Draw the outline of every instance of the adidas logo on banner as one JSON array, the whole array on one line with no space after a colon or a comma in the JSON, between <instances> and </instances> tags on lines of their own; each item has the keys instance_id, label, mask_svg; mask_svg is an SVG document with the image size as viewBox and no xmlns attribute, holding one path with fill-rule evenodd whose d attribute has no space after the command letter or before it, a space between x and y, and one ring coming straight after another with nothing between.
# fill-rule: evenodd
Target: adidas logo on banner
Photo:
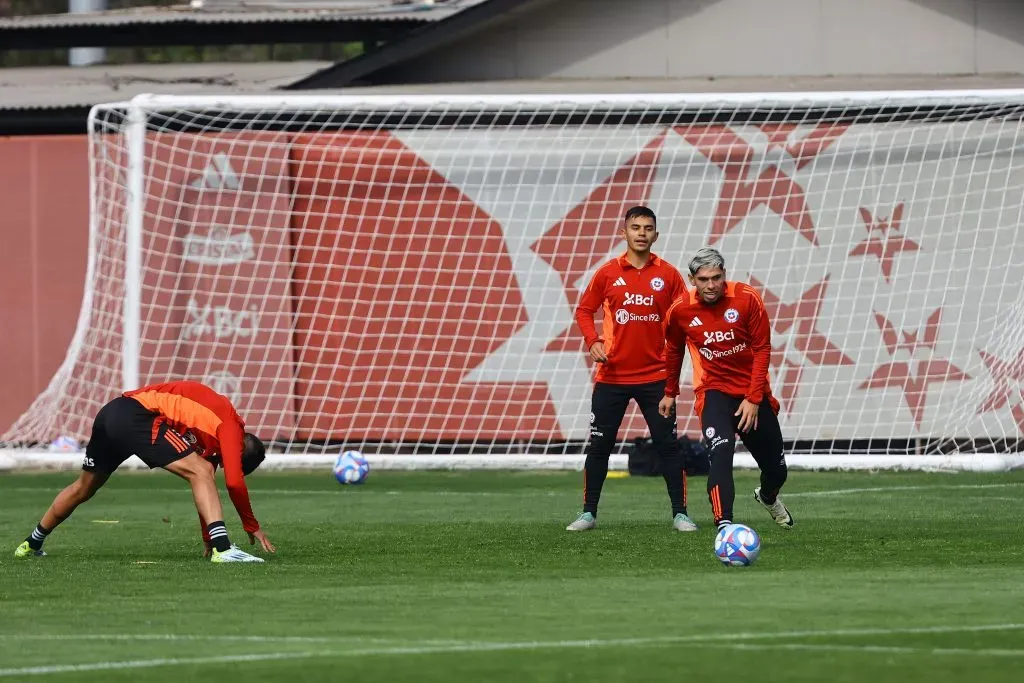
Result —
<instances>
[{"instance_id":1,"label":"adidas logo on banner","mask_svg":"<svg viewBox=\"0 0 1024 683\"><path fill-rule=\"evenodd\" d=\"M623 277L619 277L613 284L613 286L626 286L626 282Z\"/></svg>"},{"instance_id":2,"label":"adidas logo on banner","mask_svg":"<svg viewBox=\"0 0 1024 683\"><path fill-rule=\"evenodd\" d=\"M690 322L688 326L689 327L695 327L702 326L703 324L699 317L694 317Z\"/></svg>"},{"instance_id":3,"label":"adidas logo on banner","mask_svg":"<svg viewBox=\"0 0 1024 683\"><path fill-rule=\"evenodd\" d=\"M240 186L238 175L232 166L230 158L224 154L218 154L213 156L199 177L189 183L190 187L197 189L220 189L237 190Z\"/></svg>"}]
</instances>

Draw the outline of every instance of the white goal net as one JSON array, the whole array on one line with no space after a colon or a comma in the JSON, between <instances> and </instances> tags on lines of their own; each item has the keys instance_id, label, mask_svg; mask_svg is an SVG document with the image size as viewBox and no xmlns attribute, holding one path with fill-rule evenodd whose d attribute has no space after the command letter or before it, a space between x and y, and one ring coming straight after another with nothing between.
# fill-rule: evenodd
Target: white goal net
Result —
<instances>
[{"instance_id":1,"label":"white goal net","mask_svg":"<svg viewBox=\"0 0 1024 683\"><path fill-rule=\"evenodd\" d=\"M514 454L579 455L587 435L592 371L571 313L592 272L623 249L616 233L626 208L643 203L656 211L661 234L654 251L681 269L699 246L714 245L726 256L728 276L759 288L772 318L772 377L790 450L837 459L848 453L959 458L1020 452L1024 433L1024 182L1023 91L551 97L143 97L95 108L90 117L92 212L88 278L78 330L63 366L44 393L1 438L9 445L32 446L64 435L85 440L97 408L126 387L181 378L201 379L232 398L251 428L283 450L308 453L344 446L382 454L457 454L494 460ZM686 387L679 407L681 430L699 436ZM623 424L623 442L646 432L635 410Z\"/></svg>"}]
</instances>

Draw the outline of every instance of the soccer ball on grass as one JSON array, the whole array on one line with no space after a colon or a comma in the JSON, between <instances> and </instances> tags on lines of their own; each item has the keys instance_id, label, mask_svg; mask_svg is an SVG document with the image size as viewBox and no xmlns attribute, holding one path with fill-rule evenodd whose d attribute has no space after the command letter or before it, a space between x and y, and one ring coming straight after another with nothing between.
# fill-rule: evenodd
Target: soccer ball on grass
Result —
<instances>
[{"instance_id":1,"label":"soccer ball on grass","mask_svg":"<svg viewBox=\"0 0 1024 683\"><path fill-rule=\"evenodd\" d=\"M368 475L370 470L369 463L360 451L356 450L350 450L342 453L338 456L335 462L333 471L336 479L343 485L350 484L360 484L364 482Z\"/></svg>"},{"instance_id":2,"label":"soccer ball on grass","mask_svg":"<svg viewBox=\"0 0 1024 683\"><path fill-rule=\"evenodd\" d=\"M757 532L750 527L740 524L730 524L719 531L715 540L714 549L716 557L724 564L728 566L749 566L757 560L761 549L761 540Z\"/></svg>"}]
</instances>

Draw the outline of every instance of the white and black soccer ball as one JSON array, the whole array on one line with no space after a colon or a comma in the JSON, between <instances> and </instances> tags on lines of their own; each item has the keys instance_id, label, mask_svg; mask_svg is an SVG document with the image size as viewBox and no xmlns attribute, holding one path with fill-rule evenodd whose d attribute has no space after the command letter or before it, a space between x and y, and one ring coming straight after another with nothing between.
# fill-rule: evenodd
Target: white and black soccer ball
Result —
<instances>
[{"instance_id":1,"label":"white and black soccer ball","mask_svg":"<svg viewBox=\"0 0 1024 683\"><path fill-rule=\"evenodd\" d=\"M356 450L349 450L340 454L337 458L334 465L334 475L338 482L344 485L353 484L360 484L364 482L369 474L370 468L368 461L360 451Z\"/></svg>"},{"instance_id":2,"label":"white and black soccer ball","mask_svg":"<svg viewBox=\"0 0 1024 683\"><path fill-rule=\"evenodd\" d=\"M728 566L748 566L756 562L761 550L761 540L757 532L750 527L740 524L730 524L719 531L715 540L714 549L716 557L724 564Z\"/></svg>"}]
</instances>

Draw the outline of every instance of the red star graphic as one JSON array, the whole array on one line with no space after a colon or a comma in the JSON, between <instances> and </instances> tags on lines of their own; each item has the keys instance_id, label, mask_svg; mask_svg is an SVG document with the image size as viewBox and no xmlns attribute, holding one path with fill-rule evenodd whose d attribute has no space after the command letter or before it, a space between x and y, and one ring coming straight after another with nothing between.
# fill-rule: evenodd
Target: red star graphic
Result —
<instances>
[{"instance_id":1,"label":"red star graphic","mask_svg":"<svg viewBox=\"0 0 1024 683\"><path fill-rule=\"evenodd\" d=\"M870 377L859 386L860 390L893 387L902 387L905 400L914 418L916 427L920 427L926 403L928 386L934 383L969 380L970 376L946 360L935 359L918 362L915 370L913 361L892 360L876 368ZM882 315L876 312L875 319L882 333L883 341L891 357L899 350L905 350L912 358L917 349L927 349L934 352L937 344L941 313L940 307L934 311L928 319L923 330L912 332L903 331L897 334L894 326Z\"/></svg>"},{"instance_id":2,"label":"red star graphic","mask_svg":"<svg viewBox=\"0 0 1024 683\"><path fill-rule=\"evenodd\" d=\"M531 249L559 274L568 301L573 310L580 295L575 282L598 263L607 259L609 253L621 240L618 234L618 226L626 210L632 206L646 204L651 194L666 133L662 132L592 192L555 225L531 245ZM574 321L544 349L549 352L581 350L584 345Z\"/></svg>"},{"instance_id":3,"label":"red star graphic","mask_svg":"<svg viewBox=\"0 0 1024 683\"><path fill-rule=\"evenodd\" d=\"M1013 360L1005 361L984 351L979 351L979 354L986 365L995 383L993 390L977 409L977 414L999 410L1009 403L1012 395L1015 400L1011 408L1011 413L1020 431L1024 434L1024 389L1019 388L1024 386L1024 349L1021 349ZM1016 383L1018 387L1012 387Z\"/></svg>"},{"instance_id":4,"label":"red star graphic","mask_svg":"<svg viewBox=\"0 0 1024 683\"><path fill-rule=\"evenodd\" d=\"M813 221L803 187L775 165L766 166L754 179L750 177L755 154L753 147L731 129L724 126L693 126L675 128L676 132L680 135L723 171L724 177L709 240L712 245L744 220L756 209L763 206L776 213L802 236L814 245L818 244ZM791 135L797 126L793 124L764 124L759 127L768 136L768 149L783 148L794 161L797 169L803 168L844 133L847 125L821 124L800 140L790 142Z\"/></svg>"},{"instance_id":5,"label":"red star graphic","mask_svg":"<svg viewBox=\"0 0 1024 683\"><path fill-rule=\"evenodd\" d=\"M816 329L828 284L828 276L804 292L796 304L784 304L779 297L770 291L755 278L751 277L749 282L760 292L774 330L781 334L793 330L789 340L792 346L802 354L810 364L822 366L852 365L853 361ZM773 346L772 367L782 368L783 389L780 399L787 412L791 410L798 392L803 366L785 358L786 345Z\"/></svg>"},{"instance_id":6,"label":"red star graphic","mask_svg":"<svg viewBox=\"0 0 1024 683\"><path fill-rule=\"evenodd\" d=\"M873 255L879 259L882 272L886 282L890 282L894 259L898 254L904 251L916 251L920 249L919 245L900 234L900 224L902 220L904 209L904 203L900 202L894 209L890 218L873 218L871 213L867 208L861 207L860 214L869 234L867 239L854 247L849 256Z\"/></svg>"}]
</instances>

